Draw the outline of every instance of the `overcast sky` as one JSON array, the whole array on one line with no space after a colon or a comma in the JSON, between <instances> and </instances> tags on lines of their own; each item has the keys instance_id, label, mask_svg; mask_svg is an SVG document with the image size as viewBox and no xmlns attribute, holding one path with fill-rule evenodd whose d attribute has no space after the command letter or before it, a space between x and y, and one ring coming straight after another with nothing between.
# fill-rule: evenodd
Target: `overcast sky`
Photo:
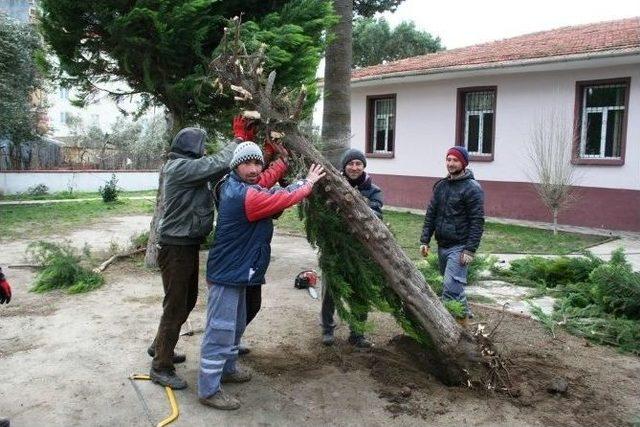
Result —
<instances>
[{"instance_id":1,"label":"overcast sky","mask_svg":"<svg viewBox=\"0 0 640 427\"><path fill-rule=\"evenodd\" d=\"M404 20L413 20L418 28L441 38L445 47L450 49L570 25L577 25L609 20L640 16L640 0L519 0L504 1L492 0L472 1L450 0L439 1L425 0L405 0L394 14L386 13L384 15L393 27Z\"/></svg>"}]
</instances>

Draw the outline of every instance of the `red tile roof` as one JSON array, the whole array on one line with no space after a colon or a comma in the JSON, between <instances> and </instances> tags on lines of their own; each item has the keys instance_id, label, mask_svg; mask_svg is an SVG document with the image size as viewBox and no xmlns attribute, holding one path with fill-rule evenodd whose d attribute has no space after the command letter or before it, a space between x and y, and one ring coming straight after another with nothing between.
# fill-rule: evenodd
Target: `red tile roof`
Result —
<instances>
[{"instance_id":1,"label":"red tile roof","mask_svg":"<svg viewBox=\"0 0 640 427\"><path fill-rule=\"evenodd\" d=\"M640 47L640 17L619 20L559 28L471 46L414 57L355 70L352 73L352 81L365 80L398 73L420 74L449 69L460 69L481 67L504 66L514 61L539 60L576 55L611 52L638 51Z\"/></svg>"}]
</instances>

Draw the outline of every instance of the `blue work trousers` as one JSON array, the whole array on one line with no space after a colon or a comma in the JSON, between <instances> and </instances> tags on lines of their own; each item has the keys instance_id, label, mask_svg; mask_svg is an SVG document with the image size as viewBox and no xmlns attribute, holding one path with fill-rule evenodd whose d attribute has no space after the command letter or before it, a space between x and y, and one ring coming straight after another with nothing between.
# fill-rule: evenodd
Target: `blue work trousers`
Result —
<instances>
[{"instance_id":1,"label":"blue work trousers","mask_svg":"<svg viewBox=\"0 0 640 427\"><path fill-rule=\"evenodd\" d=\"M440 271L443 276L443 288L442 301L455 300L460 302L464 305L467 316L471 316L471 312L468 304L464 287L467 285L468 265L461 265L460 260L460 256L464 249L464 245L459 245L447 248L438 247L438 257Z\"/></svg>"},{"instance_id":2,"label":"blue work trousers","mask_svg":"<svg viewBox=\"0 0 640 427\"><path fill-rule=\"evenodd\" d=\"M236 362L238 355L238 345L246 327L246 286L223 286L214 284L210 286L207 305L207 314L203 339L201 349L201 356L198 383L198 395L202 398L207 398L219 391L222 375L236 372Z\"/></svg>"}]
</instances>

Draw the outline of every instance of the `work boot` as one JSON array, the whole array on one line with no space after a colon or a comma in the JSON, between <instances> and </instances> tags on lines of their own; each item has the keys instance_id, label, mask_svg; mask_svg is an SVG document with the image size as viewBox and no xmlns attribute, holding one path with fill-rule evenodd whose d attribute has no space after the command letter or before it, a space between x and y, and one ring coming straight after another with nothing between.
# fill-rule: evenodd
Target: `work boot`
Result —
<instances>
[{"instance_id":1,"label":"work boot","mask_svg":"<svg viewBox=\"0 0 640 427\"><path fill-rule=\"evenodd\" d=\"M349 339L348 340L349 343L357 348L364 349L368 349L373 347L373 343L368 340L367 338L362 335L350 335Z\"/></svg>"},{"instance_id":2,"label":"work boot","mask_svg":"<svg viewBox=\"0 0 640 427\"><path fill-rule=\"evenodd\" d=\"M185 389L188 386L186 381L181 378L172 370L162 370L162 371L151 368L150 373L150 377L153 382L160 385L169 387L175 390Z\"/></svg>"},{"instance_id":3,"label":"work boot","mask_svg":"<svg viewBox=\"0 0 640 427\"><path fill-rule=\"evenodd\" d=\"M186 361L186 355L184 354L177 353L173 352L172 360L174 364L183 363ZM150 346L147 351L147 352L151 357L155 357L155 348L151 346Z\"/></svg>"},{"instance_id":4,"label":"work boot","mask_svg":"<svg viewBox=\"0 0 640 427\"><path fill-rule=\"evenodd\" d=\"M334 336L333 331L326 331L323 333L322 340L322 344L326 346L331 346L334 344L335 340Z\"/></svg>"},{"instance_id":5,"label":"work boot","mask_svg":"<svg viewBox=\"0 0 640 427\"><path fill-rule=\"evenodd\" d=\"M214 394L206 398L199 398L200 403L207 406L222 410L234 410L239 409L241 405L240 401L236 398L224 392L222 388Z\"/></svg>"},{"instance_id":6,"label":"work boot","mask_svg":"<svg viewBox=\"0 0 640 427\"><path fill-rule=\"evenodd\" d=\"M236 371L232 373L225 373L222 375L221 382L224 383L242 383L250 381L252 377L252 373L248 369L238 365L236 367Z\"/></svg>"}]
</instances>

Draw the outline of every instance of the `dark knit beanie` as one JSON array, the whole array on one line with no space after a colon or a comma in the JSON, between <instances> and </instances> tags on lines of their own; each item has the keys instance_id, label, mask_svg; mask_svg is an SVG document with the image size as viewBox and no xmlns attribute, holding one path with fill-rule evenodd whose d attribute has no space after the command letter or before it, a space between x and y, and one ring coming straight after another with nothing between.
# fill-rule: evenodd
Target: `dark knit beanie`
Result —
<instances>
[{"instance_id":1,"label":"dark knit beanie","mask_svg":"<svg viewBox=\"0 0 640 427\"><path fill-rule=\"evenodd\" d=\"M466 148L462 146L454 146L448 150L446 156L447 156L451 155L455 157L462 163L465 169L468 165L469 161L468 152Z\"/></svg>"},{"instance_id":2,"label":"dark knit beanie","mask_svg":"<svg viewBox=\"0 0 640 427\"><path fill-rule=\"evenodd\" d=\"M341 164L342 166L342 170L344 170L347 164L353 160L360 160L363 164L366 169L367 163L365 156L363 152L357 149L352 148L346 151L343 155Z\"/></svg>"}]
</instances>

